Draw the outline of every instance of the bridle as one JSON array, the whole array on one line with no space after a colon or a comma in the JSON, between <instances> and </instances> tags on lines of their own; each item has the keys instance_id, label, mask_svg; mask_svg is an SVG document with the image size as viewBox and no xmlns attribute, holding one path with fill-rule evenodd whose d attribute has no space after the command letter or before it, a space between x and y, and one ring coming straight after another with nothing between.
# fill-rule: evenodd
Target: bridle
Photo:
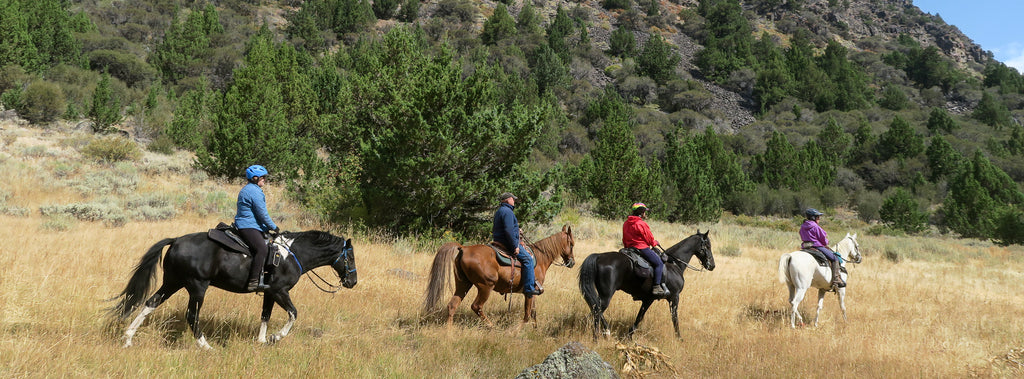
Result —
<instances>
[{"instance_id":1,"label":"bridle","mask_svg":"<svg viewBox=\"0 0 1024 379\"><path fill-rule=\"evenodd\" d=\"M675 257L669 254L664 255L668 257L674 261L683 264L685 267L695 271L700 272L707 271L702 267L698 267L694 266ZM698 253L706 257L709 251L708 244L706 237L702 240L700 249Z\"/></svg>"},{"instance_id":2,"label":"bridle","mask_svg":"<svg viewBox=\"0 0 1024 379\"><path fill-rule=\"evenodd\" d=\"M342 283L347 276L357 272L356 268L350 266L349 254L354 250L351 246L343 247L335 259L331 264L332 268L340 259L343 263L342 270L345 274L345 278L338 276L339 284L335 285L329 282L312 269L306 272L306 276L313 283L315 287L324 292L331 293L336 293L343 287ZM301 273L303 270L302 266L295 255L290 248L290 244L280 243L278 244L285 248L293 258L299 268ZM319 283L310 276L311 272L321 282ZM327 287L328 289L321 287L321 283Z\"/></svg>"}]
</instances>

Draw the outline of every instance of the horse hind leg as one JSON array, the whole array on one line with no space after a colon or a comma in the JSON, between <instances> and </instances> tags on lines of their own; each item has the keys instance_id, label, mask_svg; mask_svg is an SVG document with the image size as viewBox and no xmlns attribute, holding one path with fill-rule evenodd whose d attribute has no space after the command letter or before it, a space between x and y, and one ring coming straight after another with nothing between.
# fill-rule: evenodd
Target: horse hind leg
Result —
<instances>
[{"instance_id":1,"label":"horse hind leg","mask_svg":"<svg viewBox=\"0 0 1024 379\"><path fill-rule=\"evenodd\" d=\"M799 312L799 305L802 301L805 295L807 288L791 288L791 293L792 293L790 301L791 307L791 315L790 319L791 323L791 328L795 329L798 321L801 326L804 325L804 321L802 317Z\"/></svg>"},{"instance_id":2,"label":"horse hind leg","mask_svg":"<svg viewBox=\"0 0 1024 379\"><path fill-rule=\"evenodd\" d=\"M174 293L178 291L181 287L169 286L165 283L162 287L147 300L144 307L133 321L128 327L125 332L125 342L123 346L125 348L132 346L132 340L138 329L143 323L147 316L151 313L168 298Z\"/></svg>"},{"instance_id":3,"label":"horse hind leg","mask_svg":"<svg viewBox=\"0 0 1024 379\"><path fill-rule=\"evenodd\" d=\"M193 332L194 337L198 346L204 349L210 350L212 348L206 340L204 335L198 325L198 316L203 304L208 283L194 285L187 288L190 296L186 313L186 320Z\"/></svg>"},{"instance_id":4,"label":"horse hind leg","mask_svg":"<svg viewBox=\"0 0 1024 379\"><path fill-rule=\"evenodd\" d=\"M472 284L466 281L456 278L455 285L455 292L447 305L448 315L446 325L450 328L453 324L454 315L461 302L466 296L472 287Z\"/></svg>"},{"instance_id":5,"label":"horse hind leg","mask_svg":"<svg viewBox=\"0 0 1024 379\"><path fill-rule=\"evenodd\" d=\"M818 327L818 323L821 311L823 307L823 303L826 292L827 291L823 289L819 289L818 299L817 304L817 308L814 321L814 327Z\"/></svg>"}]
</instances>

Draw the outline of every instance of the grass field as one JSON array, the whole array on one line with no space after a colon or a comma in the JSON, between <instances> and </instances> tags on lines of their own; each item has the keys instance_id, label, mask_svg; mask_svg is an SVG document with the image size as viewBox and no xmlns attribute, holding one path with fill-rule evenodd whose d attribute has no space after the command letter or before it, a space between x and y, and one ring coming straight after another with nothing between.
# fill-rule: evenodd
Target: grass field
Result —
<instances>
[{"instance_id":1,"label":"grass field","mask_svg":"<svg viewBox=\"0 0 1024 379\"><path fill-rule=\"evenodd\" d=\"M850 267L847 323L842 320L834 295L827 296L820 326L789 329L785 286L777 281L777 258L795 247L796 227L794 220L750 220L728 217L716 224L682 225L652 221L653 233L666 245L709 227L717 268L712 272L688 272L679 310L682 340L674 338L666 302L655 303L632 341L621 341L639 306L620 292L606 313L612 324L613 339L592 341L589 316L577 286L578 268L552 267L538 302L538 322L512 334L522 312L522 296L493 297L485 309L499 326L485 329L468 308L475 291L461 306L451 329L418 315L431 259L441 242L356 234L337 226L330 230L354 239L359 275L357 287L332 294L322 293L304 278L291 293L300 317L288 337L271 347L255 343L262 297L210 290L199 321L214 351L199 350L183 319L187 294L179 292L149 317L128 349L121 348L125 322L111 321L105 313L144 251L160 239L205 230L231 217L239 183L216 182L188 168L189 157L147 154L135 165L105 165L86 162L75 152L75 137L4 125L0 145L0 307L0 377L302 377L491 378L512 377L570 341L580 341L618 369L625 361L615 344L622 342L660 349L674 369L651 370L647 377L1022 377L1024 337L1024 247L1000 247L984 241L931 237L893 237L865 235L866 226L840 210L822 223L836 241L848 232L858 232L864 263ZM569 223L576 233L576 262L593 253L613 250L620 242L620 222L598 220L568 209L549 225L528 226L532 238L543 238ZM272 212L286 230L314 228L298 209L283 200L284 189L271 185L267 190ZM808 322L814 317L814 293L800 308ZM285 313L278 307L270 324L273 333L284 324ZM44 215L41 210L70 204L80 205ZM109 179L99 184L87 184L96 177Z\"/></svg>"}]
</instances>

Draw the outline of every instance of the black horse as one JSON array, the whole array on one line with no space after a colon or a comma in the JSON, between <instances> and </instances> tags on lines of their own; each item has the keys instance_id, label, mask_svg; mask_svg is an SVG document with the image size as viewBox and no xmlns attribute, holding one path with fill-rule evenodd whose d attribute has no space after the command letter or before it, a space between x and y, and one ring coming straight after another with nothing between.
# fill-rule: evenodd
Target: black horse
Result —
<instances>
[{"instance_id":1,"label":"black horse","mask_svg":"<svg viewBox=\"0 0 1024 379\"><path fill-rule=\"evenodd\" d=\"M124 290L112 300L121 299L110 311L121 319L127 318L138 308L149 293L157 265L163 260L163 284L146 302L145 306L127 329L125 347L131 346L133 336L147 315L180 289L185 288L189 295L186 319L199 346L211 349L197 323L207 289L211 285L234 293L246 293L247 278L252 259L250 255L227 250L220 244L208 238L207 233L201 232L160 240L144 254ZM269 342L275 342L287 335L297 317L297 312L288 293L304 273L315 268L329 265L336 271L343 287L352 288L357 282L354 252L351 241L320 231L281 233L273 242L288 254L275 269L264 297L258 341L267 344L266 329L275 302L288 313L288 321L278 334L272 335ZM165 256L162 248L171 245Z\"/></svg>"},{"instance_id":2,"label":"black horse","mask_svg":"<svg viewBox=\"0 0 1024 379\"><path fill-rule=\"evenodd\" d=\"M668 299L673 324L677 338L680 337L677 315L679 295L684 286L683 272L692 256L696 255L706 270L714 270L715 266L708 235L709 231L702 234L698 232L664 251L668 258L665 264L663 280L670 292L667 297L657 297L652 295L650 286L644 286L645 278L638 277L634 272L630 259L620 252L609 252L589 255L581 266L579 277L579 286L584 298L591 310L594 320L594 340L602 331L606 336L610 335L609 326L603 315L614 293L621 290L633 296L634 300L643 302L634 323L627 334L630 338L642 320L647 310L655 300Z\"/></svg>"}]
</instances>

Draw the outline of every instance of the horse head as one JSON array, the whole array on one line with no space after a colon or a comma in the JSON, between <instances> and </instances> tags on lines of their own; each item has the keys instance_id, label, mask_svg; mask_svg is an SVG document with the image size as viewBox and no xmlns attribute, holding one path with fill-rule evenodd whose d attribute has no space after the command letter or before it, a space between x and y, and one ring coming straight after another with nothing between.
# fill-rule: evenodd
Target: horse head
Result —
<instances>
[{"instance_id":1,"label":"horse head","mask_svg":"<svg viewBox=\"0 0 1024 379\"><path fill-rule=\"evenodd\" d=\"M346 239L338 255L332 263L331 266L336 272L341 280L341 284L346 288L353 288L357 283L357 273L355 263L354 249L352 244L351 239Z\"/></svg>"},{"instance_id":2,"label":"horse head","mask_svg":"<svg viewBox=\"0 0 1024 379\"><path fill-rule=\"evenodd\" d=\"M574 255L574 251L573 253L575 243L574 236L572 233L571 227L568 224L562 227L562 231L566 236L566 243L562 250L561 255L564 264L567 268L571 268L575 265Z\"/></svg>"},{"instance_id":3,"label":"horse head","mask_svg":"<svg viewBox=\"0 0 1024 379\"><path fill-rule=\"evenodd\" d=\"M708 235L710 231L710 229L701 235L698 228L696 236L699 236L700 240L700 245L695 255L696 255L701 262L704 268L709 271L713 271L715 267L714 257L713 257L710 240Z\"/></svg>"},{"instance_id":4,"label":"horse head","mask_svg":"<svg viewBox=\"0 0 1024 379\"><path fill-rule=\"evenodd\" d=\"M844 260L860 264L862 261L862 256L859 250L859 244L856 239L857 235L847 233L846 237L838 243L836 251L842 256Z\"/></svg>"},{"instance_id":5,"label":"horse head","mask_svg":"<svg viewBox=\"0 0 1024 379\"><path fill-rule=\"evenodd\" d=\"M682 241L665 250L666 254L688 266L688 262L692 256L697 256L704 268L709 271L714 270L715 264L708 235L710 230L704 233L700 233L698 228L697 233L688 237Z\"/></svg>"}]
</instances>

